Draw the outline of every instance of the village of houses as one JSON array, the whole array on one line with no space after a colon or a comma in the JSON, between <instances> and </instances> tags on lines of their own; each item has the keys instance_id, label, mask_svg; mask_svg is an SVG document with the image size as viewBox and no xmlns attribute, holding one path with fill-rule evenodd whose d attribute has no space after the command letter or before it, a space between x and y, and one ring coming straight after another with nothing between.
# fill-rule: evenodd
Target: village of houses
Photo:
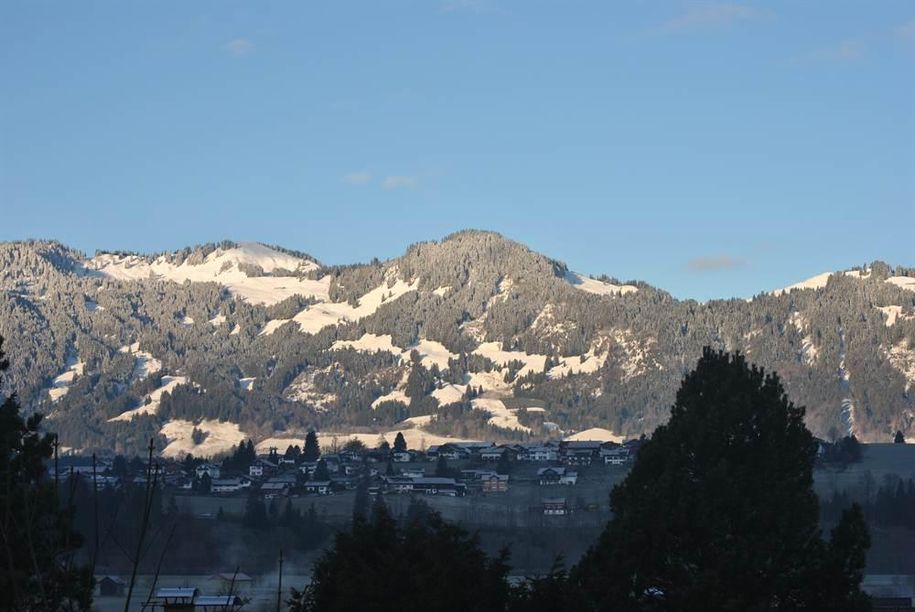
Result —
<instances>
[{"instance_id":1,"label":"village of houses","mask_svg":"<svg viewBox=\"0 0 915 612\"><path fill-rule=\"evenodd\" d=\"M512 517L538 515L546 517L569 516L578 511L606 512L610 487L623 478L641 443L640 439L623 442L575 440L520 444L498 444L490 442L457 442L427 447L424 451L407 449L369 448L357 444L323 452L316 461L305 461L298 449L270 449L246 465L230 465L228 459L193 462L161 460L161 482L166 499L173 497L179 510L203 518L216 518L217 514L240 515L249 495L261 495L267 500L285 497L302 506L314 504L327 520L350 518L356 489L362 483L367 483L370 495L382 494L393 508L405 507L411 495L421 495L447 518L480 524L511 522ZM83 457L61 457L58 470L82 472L91 478L91 459ZM99 459L96 468L98 483L117 485L118 477L112 475L111 461ZM129 474L133 480L143 480L144 472Z\"/></svg>"}]
</instances>

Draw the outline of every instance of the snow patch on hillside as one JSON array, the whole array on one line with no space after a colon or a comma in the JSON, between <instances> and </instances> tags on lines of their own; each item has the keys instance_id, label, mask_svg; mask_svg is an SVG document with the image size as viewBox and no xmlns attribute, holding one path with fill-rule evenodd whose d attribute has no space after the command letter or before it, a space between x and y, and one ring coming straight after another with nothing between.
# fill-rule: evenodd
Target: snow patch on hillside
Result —
<instances>
[{"instance_id":1,"label":"snow patch on hillside","mask_svg":"<svg viewBox=\"0 0 915 612\"><path fill-rule=\"evenodd\" d=\"M441 297L443 297L453 289L451 286L445 286L434 289L432 293Z\"/></svg>"},{"instance_id":2,"label":"snow patch on hillside","mask_svg":"<svg viewBox=\"0 0 915 612\"><path fill-rule=\"evenodd\" d=\"M588 352L582 355L565 357L547 372L549 378L559 378L572 374L592 374L597 372L605 363L610 355L609 345L609 336L605 334L599 336L593 340ZM640 352L633 352L633 356L627 359L627 363L632 363L631 370L629 378L644 370L641 362L645 359Z\"/></svg>"},{"instance_id":3,"label":"snow patch on hillside","mask_svg":"<svg viewBox=\"0 0 915 612\"><path fill-rule=\"evenodd\" d=\"M126 411L115 417L108 419L109 422L125 421L128 422L137 416L148 414L156 414L160 405L161 399L164 393L172 394L177 386L181 385L188 384L188 379L184 376L172 376L166 375L162 376L160 386L145 396L140 407Z\"/></svg>"},{"instance_id":4,"label":"snow patch on hillside","mask_svg":"<svg viewBox=\"0 0 915 612\"><path fill-rule=\"evenodd\" d=\"M537 316L531 326L532 330L536 331L537 335L545 340L557 340L551 343L555 347L559 345L560 341L565 340L569 335L577 330L578 325L575 321L569 320L559 320L554 304L548 302Z\"/></svg>"},{"instance_id":5,"label":"snow patch on hillside","mask_svg":"<svg viewBox=\"0 0 915 612\"><path fill-rule=\"evenodd\" d=\"M592 441L607 442L622 443L626 438L607 429L594 427L563 438L567 441Z\"/></svg>"},{"instance_id":6,"label":"snow patch on hillside","mask_svg":"<svg viewBox=\"0 0 915 612\"><path fill-rule=\"evenodd\" d=\"M439 406L445 406L451 404L459 403L462 401L467 388L466 385L448 384L440 388L434 390L430 395L438 401Z\"/></svg>"},{"instance_id":7,"label":"snow patch on hillside","mask_svg":"<svg viewBox=\"0 0 915 612\"><path fill-rule=\"evenodd\" d=\"M292 320L290 319L275 319L273 320L269 320L260 331L258 334L260 336L270 335L278 329Z\"/></svg>"},{"instance_id":8,"label":"snow patch on hillside","mask_svg":"<svg viewBox=\"0 0 915 612\"><path fill-rule=\"evenodd\" d=\"M517 416L518 409L508 409L500 399L490 398L478 398L471 401L473 409L486 411L490 416L488 423L492 426L507 429L511 429L530 432L530 428L520 423Z\"/></svg>"},{"instance_id":9,"label":"snow patch on hillside","mask_svg":"<svg viewBox=\"0 0 915 612\"><path fill-rule=\"evenodd\" d=\"M159 279L182 283L186 281L197 282L215 282L224 286L235 296L253 303L270 305L297 294L327 300L330 278L326 277L319 280L310 280L300 276L319 267L314 262L286 254L257 243L244 243L235 248L215 250L199 262L193 263L189 259L177 266L161 256L149 264L144 257L109 254L98 255L88 262L87 267L102 275L122 281ZM242 270L247 267L259 267L265 274L289 272L290 276L249 276Z\"/></svg>"},{"instance_id":10,"label":"snow patch on hillside","mask_svg":"<svg viewBox=\"0 0 915 612\"><path fill-rule=\"evenodd\" d=\"M915 385L915 350L909 347L909 343L906 338L890 348L888 352L889 359L891 363L906 379L906 393Z\"/></svg>"},{"instance_id":11,"label":"snow patch on hillside","mask_svg":"<svg viewBox=\"0 0 915 612\"><path fill-rule=\"evenodd\" d=\"M457 358L456 354L452 353L441 343L433 340L423 339L413 346L403 349L393 344L392 335L377 335L368 333L355 340L339 340L334 342L331 347L332 350L351 349L363 352L370 353L381 351L390 353L399 358L404 363L410 363L411 353L415 350L419 354L422 365L429 370L434 363L441 370L447 369L449 359Z\"/></svg>"},{"instance_id":12,"label":"snow patch on hillside","mask_svg":"<svg viewBox=\"0 0 915 612\"><path fill-rule=\"evenodd\" d=\"M131 381L140 381L157 372L162 369L162 363L148 352L139 350L139 341L127 347L121 347L120 352L129 352L134 355L135 359L134 369L131 376Z\"/></svg>"},{"instance_id":13,"label":"snow patch on hillside","mask_svg":"<svg viewBox=\"0 0 915 612\"><path fill-rule=\"evenodd\" d=\"M171 420L160 429L160 433L168 439L168 444L162 452L162 456L169 458L182 458L190 453L197 457L210 457L224 453L245 440L247 436L242 432L238 424L230 422L223 422L215 420L203 420L196 424L190 421L182 420ZM203 431L206 435L202 443L198 445L194 443L192 435L195 428Z\"/></svg>"},{"instance_id":14,"label":"snow patch on hillside","mask_svg":"<svg viewBox=\"0 0 915 612\"><path fill-rule=\"evenodd\" d=\"M468 375L467 379L467 383L476 389L482 388L484 392L491 391L503 394L510 394L512 389L512 385L504 381L504 373L494 370L490 372L473 372Z\"/></svg>"},{"instance_id":15,"label":"snow patch on hillside","mask_svg":"<svg viewBox=\"0 0 915 612\"><path fill-rule=\"evenodd\" d=\"M325 368L309 368L297 376L283 392L283 397L288 400L300 402L311 406L317 411L321 412L329 410L336 405L337 399L335 394L322 392L315 384L315 378L320 373L329 373L336 367L332 365Z\"/></svg>"},{"instance_id":16,"label":"snow patch on hillside","mask_svg":"<svg viewBox=\"0 0 915 612\"><path fill-rule=\"evenodd\" d=\"M302 332L312 334L316 333L325 327L332 326L344 321L358 321L375 313L383 303L397 299L410 292L417 290L418 280L408 283L402 279L397 279L390 287L386 282L367 293L357 300L358 305L354 307L347 302L325 302L316 304L307 308L295 315L292 320L298 324Z\"/></svg>"},{"instance_id":17,"label":"snow patch on hillside","mask_svg":"<svg viewBox=\"0 0 915 612\"><path fill-rule=\"evenodd\" d=\"M894 276L889 278L885 281L907 290L915 291L915 277L901 276Z\"/></svg>"},{"instance_id":18,"label":"snow patch on hillside","mask_svg":"<svg viewBox=\"0 0 915 612\"><path fill-rule=\"evenodd\" d=\"M615 297L637 291L638 287L631 285L618 285L590 278L575 272L567 271L563 278L577 289L590 293L598 295Z\"/></svg>"},{"instance_id":19,"label":"snow patch on hillside","mask_svg":"<svg viewBox=\"0 0 915 612\"><path fill-rule=\"evenodd\" d=\"M208 320L209 324L217 327L225 324L227 320L226 316L220 313L216 315L212 318Z\"/></svg>"},{"instance_id":20,"label":"snow patch on hillside","mask_svg":"<svg viewBox=\"0 0 915 612\"><path fill-rule=\"evenodd\" d=\"M819 350L815 343L813 336L809 332L809 321L804 315L797 311L794 311L787 321L797 329L799 333L804 334L801 341L801 347L798 353L798 357L810 366L814 365L819 354Z\"/></svg>"},{"instance_id":21,"label":"snow patch on hillside","mask_svg":"<svg viewBox=\"0 0 915 612\"><path fill-rule=\"evenodd\" d=\"M47 390L48 395L52 403L58 401L68 393L71 386L76 377L84 375L85 363L72 357L67 360L67 368L60 374L51 380L51 386Z\"/></svg>"},{"instance_id":22,"label":"snow patch on hillside","mask_svg":"<svg viewBox=\"0 0 915 612\"><path fill-rule=\"evenodd\" d=\"M889 306L877 307L885 317L885 327L892 327L897 321L908 320L915 318L913 315L904 313L902 307L897 305L891 305Z\"/></svg>"},{"instance_id":23,"label":"snow patch on hillside","mask_svg":"<svg viewBox=\"0 0 915 612\"><path fill-rule=\"evenodd\" d=\"M522 377L532 372L544 372L547 355L531 354L520 351L509 351L503 350L500 342L487 342L479 345L472 353L480 355L489 359L494 363L502 366L506 366L513 361L521 361L524 365L517 374L518 377Z\"/></svg>"},{"instance_id":24,"label":"snow patch on hillside","mask_svg":"<svg viewBox=\"0 0 915 612\"><path fill-rule=\"evenodd\" d=\"M831 272L826 272L814 276L805 280L771 292L776 297L796 289L800 290L807 289L819 289L825 287L833 273Z\"/></svg>"},{"instance_id":25,"label":"snow patch on hillside","mask_svg":"<svg viewBox=\"0 0 915 612\"><path fill-rule=\"evenodd\" d=\"M246 391L252 391L254 387L254 382L256 381L256 377L246 377L238 379L239 387L240 389Z\"/></svg>"},{"instance_id":26,"label":"snow patch on hillside","mask_svg":"<svg viewBox=\"0 0 915 612\"><path fill-rule=\"evenodd\" d=\"M371 404L371 408L375 409L380 405L386 402L400 402L406 405L409 405L411 400L405 393L403 389L399 388L396 388L390 392L375 399Z\"/></svg>"}]
</instances>

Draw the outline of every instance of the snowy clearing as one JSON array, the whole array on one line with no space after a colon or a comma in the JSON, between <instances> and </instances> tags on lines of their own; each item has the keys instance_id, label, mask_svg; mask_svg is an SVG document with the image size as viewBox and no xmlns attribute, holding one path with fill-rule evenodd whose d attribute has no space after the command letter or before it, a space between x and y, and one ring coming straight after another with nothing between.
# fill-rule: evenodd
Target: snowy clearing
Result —
<instances>
[{"instance_id":1,"label":"snowy clearing","mask_svg":"<svg viewBox=\"0 0 915 612\"><path fill-rule=\"evenodd\" d=\"M257 243L242 243L238 247L229 249L216 249L201 262L193 263L186 261L177 266L161 257L149 264L143 257L103 254L95 257L88 262L88 267L105 276L124 281L157 278L182 283L186 281L197 282L215 282L224 286L234 295L250 302L268 305L276 303L294 295L313 296L319 299L328 299L329 277L318 280L311 280L297 276L248 276L241 268L258 267L268 274L287 270L289 274L301 274L319 268L314 262L282 253Z\"/></svg>"},{"instance_id":2,"label":"snowy clearing","mask_svg":"<svg viewBox=\"0 0 915 612\"><path fill-rule=\"evenodd\" d=\"M888 278L886 282L893 284L904 289L915 291L915 277L901 276L895 276Z\"/></svg>"},{"instance_id":3,"label":"snowy clearing","mask_svg":"<svg viewBox=\"0 0 915 612\"><path fill-rule=\"evenodd\" d=\"M325 327L337 324L342 321L357 321L374 313L385 302L396 299L418 288L418 280L410 284L398 278L390 287L384 283L359 298L357 306L353 307L347 302L326 302L317 304L307 308L296 315L293 319L304 333L316 333Z\"/></svg>"},{"instance_id":4,"label":"snowy clearing","mask_svg":"<svg viewBox=\"0 0 915 612\"><path fill-rule=\"evenodd\" d=\"M430 395L438 401L439 406L445 406L451 404L458 403L462 401L467 388L465 385L446 384L444 387L436 389Z\"/></svg>"},{"instance_id":5,"label":"snowy clearing","mask_svg":"<svg viewBox=\"0 0 915 612\"><path fill-rule=\"evenodd\" d=\"M906 392L915 385L915 350L908 348L908 340L902 340L888 350L890 363L906 378Z\"/></svg>"},{"instance_id":6,"label":"snowy clearing","mask_svg":"<svg viewBox=\"0 0 915 612\"><path fill-rule=\"evenodd\" d=\"M819 289L825 287L833 273L831 272L825 272L812 277L805 280L780 289L772 290L771 295L778 296L796 289L800 290L807 289Z\"/></svg>"},{"instance_id":7,"label":"snowy clearing","mask_svg":"<svg viewBox=\"0 0 915 612\"><path fill-rule=\"evenodd\" d=\"M248 377L244 378L240 378L238 382L241 390L247 391L251 391L254 387L254 382L256 381L256 377Z\"/></svg>"},{"instance_id":8,"label":"snowy clearing","mask_svg":"<svg viewBox=\"0 0 915 612\"><path fill-rule=\"evenodd\" d=\"M131 376L131 382L140 381L161 370L163 364L159 360L153 357L150 353L140 350L140 345L138 341L128 346L123 346L119 348L119 352L133 354L135 358L135 362L134 369Z\"/></svg>"},{"instance_id":9,"label":"snowy clearing","mask_svg":"<svg viewBox=\"0 0 915 612\"><path fill-rule=\"evenodd\" d=\"M245 440L247 436L241 431L238 424L213 420L204 420L197 424L184 420L171 420L161 428L160 433L166 437L169 443L162 452L162 456L170 458L182 458L189 453L197 457L211 457L229 451L232 447ZM192 435L195 428L203 431L206 435L202 443L198 445L194 444Z\"/></svg>"},{"instance_id":10,"label":"snowy clearing","mask_svg":"<svg viewBox=\"0 0 915 612\"><path fill-rule=\"evenodd\" d=\"M571 271L567 271L564 276L564 279L577 289L590 293L598 295L615 297L637 291L637 287L630 285L618 285L593 279Z\"/></svg>"},{"instance_id":11,"label":"snowy clearing","mask_svg":"<svg viewBox=\"0 0 915 612\"><path fill-rule=\"evenodd\" d=\"M547 355L531 354L520 351L506 351L501 348L502 344L499 342L487 342L479 345L472 353L480 355L489 359L498 365L505 366L513 361L521 361L525 366L518 372L517 376L522 377L532 372L544 372Z\"/></svg>"},{"instance_id":12,"label":"snowy clearing","mask_svg":"<svg viewBox=\"0 0 915 612\"><path fill-rule=\"evenodd\" d=\"M899 320L908 320L914 317L908 314L904 314L902 306L894 305L877 307L885 317L885 327L891 327Z\"/></svg>"},{"instance_id":13,"label":"snowy clearing","mask_svg":"<svg viewBox=\"0 0 915 612\"><path fill-rule=\"evenodd\" d=\"M51 385L47 392L49 397L52 402L57 402L69 392L70 386L76 377L84 374L85 363L74 358L69 358L67 364L67 369L51 381Z\"/></svg>"},{"instance_id":14,"label":"snowy clearing","mask_svg":"<svg viewBox=\"0 0 915 612\"><path fill-rule=\"evenodd\" d=\"M372 353L379 351L388 352L399 357L405 363L409 362L412 351L416 350L420 356L421 364L429 370L434 363L441 370L447 369L449 359L457 358L457 355L450 352L440 343L433 340L421 339L416 345L403 349L393 344L392 336L386 335L365 334L356 340L340 340L333 343L331 350L338 350L350 348L361 352Z\"/></svg>"},{"instance_id":15,"label":"snowy clearing","mask_svg":"<svg viewBox=\"0 0 915 612\"><path fill-rule=\"evenodd\" d=\"M183 376L170 376L166 375L161 377L161 385L144 397L143 405L135 409L127 411L115 417L108 419L109 422L122 421L129 421L137 416L147 414L156 414L158 410L162 396L165 392L172 393L177 386L189 383L187 377Z\"/></svg>"},{"instance_id":16,"label":"snowy clearing","mask_svg":"<svg viewBox=\"0 0 915 612\"><path fill-rule=\"evenodd\" d=\"M508 409L501 400L492 398L478 398L471 401L474 409L487 412L490 416L488 423L493 426L505 429L511 429L530 432L530 428L520 423L517 417L518 409Z\"/></svg>"},{"instance_id":17,"label":"snowy clearing","mask_svg":"<svg viewBox=\"0 0 915 612\"><path fill-rule=\"evenodd\" d=\"M809 332L809 322L806 317L795 310L791 315L788 320L800 333L805 334L802 338L799 356L806 364L810 366L814 365L819 353L813 337Z\"/></svg>"},{"instance_id":18,"label":"snowy clearing","mask_svg":"<svg viewBox=\"0 0 915 612\"><path fill-rule=\"evenodd\" d=\"M577 433L566 437L564 440L569 441L591 441L610 442L621 443L625 440L624 436L618 435L607 429L595 427Z\"/></svg>"}]
</instances>

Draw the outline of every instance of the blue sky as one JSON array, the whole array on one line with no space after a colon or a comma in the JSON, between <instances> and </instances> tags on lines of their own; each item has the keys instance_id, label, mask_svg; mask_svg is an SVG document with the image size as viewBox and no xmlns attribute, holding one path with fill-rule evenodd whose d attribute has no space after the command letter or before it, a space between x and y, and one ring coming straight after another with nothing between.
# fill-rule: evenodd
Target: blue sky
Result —
<instances>
[{"instance_id":1,"label":"blue sky","mask_svg":"<svg viewBox=\"0 0 915 612\"><path fill-rule=\"evenodd\" d=\"M497 230L583 272L646 280L684 298L747 296L819 273L876 260L915 266L915 5L911 2L584 2L473 0L286 2L109 2L6 0L0 7L0 241L49 236L91 253L96 249L163 250L226 238L264 241L304 250L331 264L397 256L413 241L435 239L465 226Z\"/></svg>"}]
</instances>

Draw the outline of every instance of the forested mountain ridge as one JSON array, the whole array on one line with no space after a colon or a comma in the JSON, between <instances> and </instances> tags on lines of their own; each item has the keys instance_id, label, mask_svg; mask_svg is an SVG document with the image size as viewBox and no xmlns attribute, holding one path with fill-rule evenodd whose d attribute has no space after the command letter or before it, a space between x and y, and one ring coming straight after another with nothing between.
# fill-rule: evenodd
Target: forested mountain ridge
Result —
<instances>
[{"instance_id":1,"label":"forested mountain ridge","mask_svg":"<svg viewBox=\"0 0 915 612\"><path fill-rule=\"evenodd\" d=\"M677 386L706 346L746 352L750 360L781 374L790 397L807 408L807 425L823 438L851 431L863 440L888 441L897 429L915 435L915 270L875 263L863 268L817 277L795 289L759 294L751 300L683 301L644 283L582 277L562 264L492 232L463 231L436 242L415 243L400 258L349 266L325 266L304 253L253 243L221 242L164 254L100 253L92 258L51 240L0 243L0 328L12 365L8 383L28 408L49 413L52 426L67 446L133 451L154 435L169 454L218 452L242 438L301 438L305 430L378 432L405 428L428 435L521 439L599 427L632 437L651 430L666 419Z\"/></svg>"}]
</instances>

